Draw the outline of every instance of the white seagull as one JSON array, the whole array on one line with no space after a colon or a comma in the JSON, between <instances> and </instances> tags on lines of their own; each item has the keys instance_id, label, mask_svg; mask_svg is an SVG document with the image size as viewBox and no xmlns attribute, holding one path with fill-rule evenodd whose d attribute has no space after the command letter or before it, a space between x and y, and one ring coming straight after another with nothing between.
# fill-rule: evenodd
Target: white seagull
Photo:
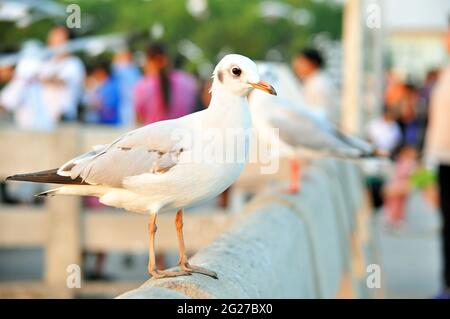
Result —
<instances>
[{"instance_id":1,"label":"white seagull","mask_svg":"<svg viewBox=\"0 0 450 319\"><path fill-rule=\"evenodd\" d=\"M272 86L260 80L256 64L247 57L235 54L225 56L214 69L211 92L212 97L209 107L205 110L172 120L157 122L132 131L120 137L108 145L94 147L92 151L74 158L59 168L35 173L13 175L6 179L13 180L47 183L64 184L58 188L39 194L40 196L69 195L96 196L103 204L149 215L149 256L148 271L155 278L170 277L199 273L218 278L215 272L189 264L186 256L182 230L183 209L216 196L226 189L237 179L244 167L245 162L196 161L191 159L194 151L202 153L203 149L193 150L194 144L187 138L178 138L180 134L197 138L201 133L210 129L221 134L212 134L213 139L206 147L220 143L229 128L240 131L251 128L251 120L247 100L247 96L251 89L256 88L271 94L276 94ZM156 269L154 240L155 236L157 214L168 211L177 211L175 220L179 245L179 271L160 271ZM246 153L249 148L238 143L239 151ZM227 147L235 147L232 145L225 145L225 152Z\"/></svg>"},{"instance_id":2,"label":"white seagull","mask_svg":"<svg viewBox=\"0 0 450 319\"><path fill-rule=\"evenodd\" d=\"M287 90L283 91L286 86L278 74L286 76L286 70L278 68L274 63L259 63L258 65L262 79L270 81L278 90L278 96L265 95L255 91L249 95L249 103L254 127L258 132L259 138L271 140L278 139L280 153L290 158L290 182L288 191L292 193L298 192L300 188L300 166L299 155L303 157L314 157L329 156L348 159L355 159L382 155L372 145L361 139L341 132L322 114L314 112L303 104L300 95L297 97ZM274 128L278 130L279 136L275 135ZM294 82L291 78L287 78L289 83Z\"/></svg>"}]
</instances>

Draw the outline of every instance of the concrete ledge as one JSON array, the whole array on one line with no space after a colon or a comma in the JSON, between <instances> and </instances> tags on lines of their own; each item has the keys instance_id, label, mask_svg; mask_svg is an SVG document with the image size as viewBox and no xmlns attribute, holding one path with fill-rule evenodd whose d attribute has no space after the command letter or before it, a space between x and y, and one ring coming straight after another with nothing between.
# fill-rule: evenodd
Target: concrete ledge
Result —
<instances>
[{"instance_id":1,"label":"concrete ledge","mask_svg":"<svg viewBox=\"0 0 450 319\"><path fill-rule=\"evenodd\" d=\"M151 279L138 288L122 295L117 298L333 298L337 296L342 280L343 275L348 269L350 254L350 224L354 225L355 208L361 200L361 177L355 166L342 163L325 161L312 166L306 171L301 193L295 196L286 195L269 189L257 196L249 203L230 229L225 232L209 246L197 253L189 262L217 271L219 280L196 274L190 276L155 280ZM348 190L341 189L345 186Z\"/></svg>"},{"instance_id":2,"label":"concrete ledge","mask_svg":"<svg viewBox=\"0 0 450 319\"><path fill-rule=\"evenodd\" d=\"M308 239L305 235L305 227L300 218L287 207L275 203L255 210L250 214L245 214L236 224L233 228L222 235L212 245L201 251L191 259L191 263L206 267L218 273L219 280L196 274L191 276L156 280L151 279L139 288L120 296L119 298L150 298L149 292L153 292L153 288L163 288L172 290L174 298L182 294L187 298L312 298L317 297L313 279L310 275L313 271L309 253ZM173 296L166 295L166 299Z\"/></svg>"}]
</instances>

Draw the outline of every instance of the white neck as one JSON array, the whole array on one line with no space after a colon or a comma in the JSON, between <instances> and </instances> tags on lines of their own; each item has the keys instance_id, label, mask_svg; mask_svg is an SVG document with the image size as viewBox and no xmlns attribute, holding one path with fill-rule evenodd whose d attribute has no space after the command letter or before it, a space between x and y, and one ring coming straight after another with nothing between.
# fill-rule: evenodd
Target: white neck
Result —
<instances>
[{"instance_id":1,"label":"white neck","mask_svg":"<svg viewBox=\"0 0 450 319\"><path fill-rule=\"evenodd\" d=\"M212 96L210 104L207 111L210 123L204 123L211 127L243 128L251 128L251 123L250 112L246 96L239 96L229 92L214 78L211 91Z\"/></svg>"}]
</instances>

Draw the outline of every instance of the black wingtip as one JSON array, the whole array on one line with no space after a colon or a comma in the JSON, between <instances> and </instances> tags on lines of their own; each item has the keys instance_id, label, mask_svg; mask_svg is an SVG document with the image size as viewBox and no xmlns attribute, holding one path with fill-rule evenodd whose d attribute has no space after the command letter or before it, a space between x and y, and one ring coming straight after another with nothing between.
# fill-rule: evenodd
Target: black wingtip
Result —
<instances>
[{"instance_id":1,"label":"black wingtip","mask_svg":"<svg viewBox=\"0 0 450 319\"><path fill-rule=\"evenodd\" d=\"M52 190L48 190L50 191L45 191L34 195L34 197L40 198L45 197L50 197L55 195L54 192L56 191Z\"/></svg>"},{"instance_id":2,"label":"black wingtip","mask_svg":"<svg viewBox=\"0 0 450 319\"><path fill-rule=\"evenodd\" d=\"M4 180L4 182L9 181L21 181L22 179L21 180L20 175L9 175L11 176L7 176Z\"/></svg>"},{"instance_id":3,"label":"black wingtip","mask_svg":"<svg viewBox=\"0 0 450 319\"><path fill-rule=\"evenodd\" d=\"M39 193L34 195L34 197L39 198L46 197L50 196L48 194L44 192L45 193Z\"/></svg>"},{"instance_id":4,"label":"black wingtip","mask_svg":"<svg viewBox=\"0 0 450 319\"><path fill-rule=\"evenodd\" d=\"M40 183L59 184L87 185L89 185L80 178L73 179L69 176L61 176L57 174L58 169L53 169L31 173L21 174L12 175L7 177L6 180L20 181Z\"/></svg>"},{"instance_id":5,"label":"black wingtip","mask_svg":"<svg viewBox=\"0 0 450 319\"><path fill-rule=\"evenodd\" d=\"M26 181L28 180L24 178L29 175L27 174L17 174L15 175L11 175L6 177L5 180L6 181Z\"/></svg>"}]
</instances>

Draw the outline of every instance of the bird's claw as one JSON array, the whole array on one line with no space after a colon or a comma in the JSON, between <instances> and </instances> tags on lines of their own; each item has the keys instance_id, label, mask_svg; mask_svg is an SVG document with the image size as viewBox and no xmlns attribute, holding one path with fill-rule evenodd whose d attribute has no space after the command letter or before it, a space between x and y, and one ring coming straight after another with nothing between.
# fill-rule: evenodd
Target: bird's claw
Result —
<instances>
[{"instance_id":1,"label":"bird's claw","mask_svg":"<svg viewBox=\"0 0 450 319\"><path fill-rule=\"evenodd\" d=\"M168 278L182 276L190 276L191 274L191 272L183 270L177 271L164 271L154 270L149 272L152 277L153 278L157 279L164 278Z\"/></svg>"},{"instance_id":2,"label":"bird's claw","mask_svg":"<svg viewBox=\"0 0 450 319\"><path fill-rule=\"evenodd\" d=\"M296 194L300 192L300 186L298 185L292 185L287 188L283 190L285 191L282 191L287 194Z\"/></svg>"},{"instance_id":3,"label":"bird's claw","mask_svg":"<svg viewBox=\"0 0 450 319\"><path fill-rule=\"evenodd\" d=\"M180 266L183 271L186 271L190 273L197 273L205 275L211 277L215 279L218 279L217 273L214 272L202 267L191 265L187 263L182 263Z\"/></svg>"}]
</instances>

